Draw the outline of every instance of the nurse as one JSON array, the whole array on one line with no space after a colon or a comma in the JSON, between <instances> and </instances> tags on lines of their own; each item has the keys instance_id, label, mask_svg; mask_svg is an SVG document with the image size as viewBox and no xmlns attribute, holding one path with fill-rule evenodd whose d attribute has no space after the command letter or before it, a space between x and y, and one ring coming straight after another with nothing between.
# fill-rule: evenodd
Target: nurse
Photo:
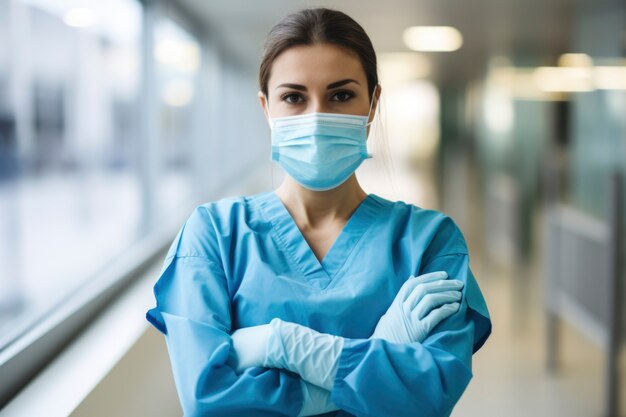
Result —
<instances>
[{"instance_id":1,"label":"nurse","mask_svg":"<svg viewBox=\"0 0 626 417\"><path fill-rule=\"evenodd\" d=\"M318 7L290 14L273 27L267 38L259 74L259 100L271 129L272 158L288 175L276 190L225 198L197 206L180 229L169 250L154 289L156 304L145 316L165 337L177 390L185 416L416 416L449 416L472 377L472 355L485 343L492 330L488 308L470 268L466 240L451 218L441 213L363 191L353 172L368 157L366 141L381 92L374 49L364 29L345 13Z\"/></svg>"}]
</instances>

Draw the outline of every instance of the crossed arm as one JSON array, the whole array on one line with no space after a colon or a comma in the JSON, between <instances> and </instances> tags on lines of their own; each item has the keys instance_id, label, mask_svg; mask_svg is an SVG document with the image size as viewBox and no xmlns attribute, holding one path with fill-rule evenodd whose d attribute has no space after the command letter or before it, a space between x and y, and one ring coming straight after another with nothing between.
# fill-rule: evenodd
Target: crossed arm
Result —
<instances>
[{"instance_id":1,"label":"crossed arm","mask_svg":"<svg viewBox=\"0 0 626 417\"><path fill-rule=\"evenodd\" d=\"M234 367L239 374L248 367L259 366L285 369L301 375L304 401L298 417L324 413L340 409L331 400L331 392L338 369L339 360L344 344L344 337L321 333L304 326L275 318L269 324L239 329L232 333L233 347L228 364ZM421 343L435 326L458 310L460 305L462 282L457 280L447 280L447 274L444 270L409 278L403 285L387 311L381 318L370 338L377 338L398 344Z\"/></svg>"},{"instance_id":2,"label":"crossed arm","mask_svg":"<svg viewBox=\"0 0 626 417\"><path fill-rule=\"evenodd\" d=\"M235 338L231 337L230 307L225 278L219 267L203 256L173 257L169 259L155 288L158 306L148 312L148 319L165 334L179 397L186 416L249 414L264 416L319 414L317 406L340 408L356 415L403 415L444 416L449 414L471 378L471 362L472 346L476 346L474 327L474 311L464 297L460 300L458 310L429 331L422 342L399 343L391 341L390 335L402 327L381 325L381 337L375 337L376 331L369 339L351 339L323 334L296 324L276 321L272 325L278 328L270 352L274 366L267 367L255 366L240 368L232 365ZM451 277L467 283L471 277L466 254L432 263L422 273L447 269ZM317 366L315 352L323 351L314 346L327 346L326 366ZM289 346L310 346L313 354L299 354ZM380 321L395 322L389 310ZM294 343L309 337L310 344Z\"/></svg>"}]
</instances>

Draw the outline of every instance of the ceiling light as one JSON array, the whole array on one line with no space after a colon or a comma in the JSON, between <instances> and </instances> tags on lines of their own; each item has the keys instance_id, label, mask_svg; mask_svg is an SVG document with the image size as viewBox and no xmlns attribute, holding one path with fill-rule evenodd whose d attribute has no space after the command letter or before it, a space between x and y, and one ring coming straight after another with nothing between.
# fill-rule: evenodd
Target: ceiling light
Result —
<instances>
[{"instance_id":1,"label":"ceiling light","mask_svg":"<svg viewBox=\"0 0 626 417\"><path fill-rule=\"evenodd\" d=\"M200 51L197 45L189 41L169 39L165 39L158 42L155 46L154 55L158 62L174 67L183 72L196 72L200 64Z\"/></svg>"},{"instance_id":2,"label":"ceiling light","mask_svg":"<svg viewBox=\"0 0 626 417\"><path fill-rule=\"evenodd\" d=\"M415 26L404 29L403 38L406 45L411 49L417 51L454 51L458 49L462 46L463 40L461 33L455 28L447 26Z\"/></svg>"},{"instance_id":3,"label":"ceiling light","mask_svg":"<svg viewBox=\"0 0 626 417\"><path fill-rule=\"evenodd\" d=\"M534 70L534 78L538 86L542 91L549 92L587 92L593 90L592 79L592 72L590 68L580 67L539 67Z\"/></svg>"},{"instance_id":4,"label":"ceiling light","mask_svg":"<svg viewBox=\"0 0 626 417\"><path fill-rule=\"evenodd\" d=\"M581 53L567 53L561 55L558 60L558 65L561 67L589 67L593 65L593 60L589 55Z\"/></svg>"}]
</instances>

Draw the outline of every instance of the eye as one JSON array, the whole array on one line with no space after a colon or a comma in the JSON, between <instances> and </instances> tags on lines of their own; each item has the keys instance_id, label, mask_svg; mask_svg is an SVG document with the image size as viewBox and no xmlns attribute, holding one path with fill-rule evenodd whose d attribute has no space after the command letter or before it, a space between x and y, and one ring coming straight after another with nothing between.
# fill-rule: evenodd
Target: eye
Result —
<instances>
[{"instance_id":1,"label":"eye","mask_svg":"<svg viewBox=\"0 0 626 417\"><path fill-rule=\"evenodd\" d=\"M332 101L345 102L351 99L354 95L352 92L348 91L337 91L332 95L331 99Z\"/></svg>"},{"instance_id":2,"label":"eye","mask_svg":"<svg viewBox=\"0 0 626 417\"><path fill-rule=\"evenodd\" d=\"M286 102L289 104L296 104L300 103L304 100L301 94L295 93L288 93L281 95L281 100Z\"/></svg>"}]
</instances>

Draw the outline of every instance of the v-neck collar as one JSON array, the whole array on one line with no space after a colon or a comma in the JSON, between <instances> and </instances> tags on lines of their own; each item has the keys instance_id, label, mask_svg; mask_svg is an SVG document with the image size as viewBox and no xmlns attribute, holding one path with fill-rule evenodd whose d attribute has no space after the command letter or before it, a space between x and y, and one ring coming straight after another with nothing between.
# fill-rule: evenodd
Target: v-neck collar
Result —
<instances>
[{"instance_id":1,"label":"v-neck collar","mask_svg":"<svg viewBox=\"0 0 626 417\"><path fill-rule=\"evenodd\" d=\"M277 241L296 268L300 270L305 280L323 289L327 286L344 264L363 235L375 219L376 210L381 204L377 196L370 193L366 197L353 212L321 262L316 257L294 220L282 201L274 191L258 194L257 202L263 211L267 220L273 225L272 230Z\"/></svg>"}]
</instances>

